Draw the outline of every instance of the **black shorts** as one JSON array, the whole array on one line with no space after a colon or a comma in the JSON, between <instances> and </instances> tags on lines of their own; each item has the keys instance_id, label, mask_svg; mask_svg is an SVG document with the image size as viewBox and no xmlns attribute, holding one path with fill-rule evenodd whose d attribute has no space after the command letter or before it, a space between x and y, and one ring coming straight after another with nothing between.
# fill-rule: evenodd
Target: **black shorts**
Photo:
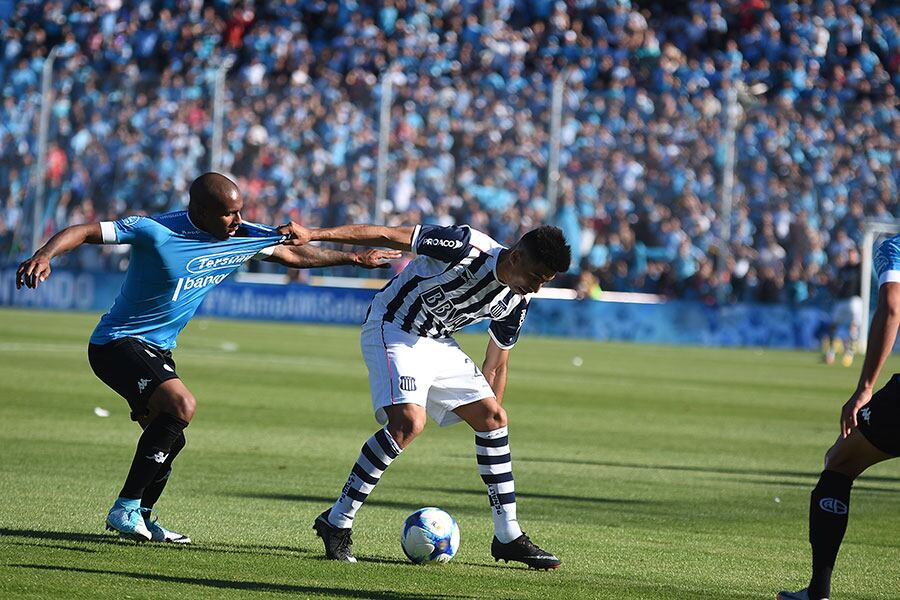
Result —
<instances>
[{"instance_id":1,"label":"black shorts","mask_svg":"<svg viewBox=\"0 0 900 600\"><path fill-rule=\"evenodd\" d=\"M894 374L887 384L873 395L869 403L863 406L857 414L857 422L859 430L867 440L883 452L896 456L900 456L900 374Z\"/></svg>"},{"instance_id":2,"label":"black shorts","mask_svg":"<svg viewBox=\"0 0 900 600\"><path fill-rule=\"evenodd\" d=\"M178 377L171 351L163 351L134 338L126 337L101 345L89 344L88 351L89 362L96 376L125 399L131 408L131 420L138 421L149 413L148 404L150 397L161 383Z\"/></svg>"}]
</instances>

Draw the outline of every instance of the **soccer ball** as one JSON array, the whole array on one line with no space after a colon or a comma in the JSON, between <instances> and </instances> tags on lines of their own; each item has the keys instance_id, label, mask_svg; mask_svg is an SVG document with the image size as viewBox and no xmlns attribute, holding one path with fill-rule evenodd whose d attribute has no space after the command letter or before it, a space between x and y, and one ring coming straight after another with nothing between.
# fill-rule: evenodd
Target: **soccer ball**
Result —
<instances>
[{"instance_id":1,"label":"soccer ball","mask_svg":"<svg viewBox=\"0 0 900 600\"><path fill-rule=\"evenodd\" d=\"M403 525L401 533L401 546L407 558L414 563L436 562L445 563L450 561L458 550L460 537L459 528L451 515L441 509L433 507L426 507L416 511L407 517Z\"/></svg>"}]
</instances>

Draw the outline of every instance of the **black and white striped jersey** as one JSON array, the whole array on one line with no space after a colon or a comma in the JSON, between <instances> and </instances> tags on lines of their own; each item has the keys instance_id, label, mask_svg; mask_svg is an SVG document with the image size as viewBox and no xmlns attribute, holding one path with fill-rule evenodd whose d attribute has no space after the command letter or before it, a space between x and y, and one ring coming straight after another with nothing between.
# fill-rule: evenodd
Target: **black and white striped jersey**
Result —
<instances>
[{"instance_id":1,"label":"black and white striped jersey","mask_svg":"<svg viewBox=\"0 0 900 600\"><path fill-rule=\"evenodd\" d=\"M444 227L429 225L420 225L415 228L412 238L412 250L418 255L374 297L365 322L390 322L409 333L432 338L447 337L465 326L487 319L492 321L488 331L495 343L502 349L511 348L516 342L528 308L528 298L515 293L498 279L496 273L497 258L504 247L485 234L465 226Z\"/></svg>"}]
</instances>

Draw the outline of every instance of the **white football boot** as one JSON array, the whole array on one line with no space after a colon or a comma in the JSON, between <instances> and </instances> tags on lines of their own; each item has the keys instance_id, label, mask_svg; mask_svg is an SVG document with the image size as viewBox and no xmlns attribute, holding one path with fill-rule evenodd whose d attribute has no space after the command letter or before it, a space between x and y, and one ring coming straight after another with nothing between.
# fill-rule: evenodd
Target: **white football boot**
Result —
<instances>
[{"instance_id":1,"label":"white football boot","mask_svg":"<svg viewBox=\"0 0 900 600\"><path fill-rule=\"evenodd\" d=\"M190 544L191 540L187 535L169 530L160 525L157 518L151 519L149 511L143 510L144 520L147 529L151 535L151 541L158 542L165 542L179 544Z\"/></svg>"}]
</instances>

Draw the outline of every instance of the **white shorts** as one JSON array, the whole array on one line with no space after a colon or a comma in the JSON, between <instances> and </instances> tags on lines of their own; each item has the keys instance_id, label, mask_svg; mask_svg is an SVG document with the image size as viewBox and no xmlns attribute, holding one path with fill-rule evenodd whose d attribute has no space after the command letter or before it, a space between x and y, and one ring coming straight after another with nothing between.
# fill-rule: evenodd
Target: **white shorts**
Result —
<instances>
[{"instance_id":1,"label":"white shorts","mask_svg":"<svg viewBox=\"0 0 900 600\"><path fill-rule=\"evenodd\" d=\"M433 339L407 333L391 323L367 322L362 328L361 349L368 369L372 401L376 419L382 424L388 422L384 408L395 404L412 403L422 406L441 427L461 421L453 411L457 407L494 396L494 392L476 364L466 355L453 338Z\"/></svg>"},{"instance_id":2,"label":"white shorts","mask_svg":"<svg viewBox=\"0 0 900 600\"><path fill-rule=\"evenodd\" d=\"M852 326L860 327L863 319L863 305L861 297L854 296L849 298L838 301L834 306L832 313L832 318L836 325L843 326Z\"/></svg>"}]
</instances>

